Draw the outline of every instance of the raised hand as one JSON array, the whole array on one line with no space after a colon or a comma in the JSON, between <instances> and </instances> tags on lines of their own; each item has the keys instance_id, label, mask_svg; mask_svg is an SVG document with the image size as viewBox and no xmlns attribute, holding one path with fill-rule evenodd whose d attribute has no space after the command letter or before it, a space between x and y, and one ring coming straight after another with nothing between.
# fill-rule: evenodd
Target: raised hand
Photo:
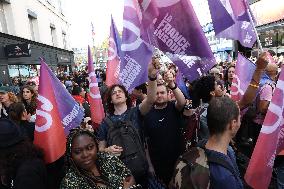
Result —
<instances>
[{"instance_id":1,"label":"raised hand","mask_svg":"<svg viewBox=\"0 0 284 189\"><path fill-rule=\"evenodd\" d=\"M256 62L256 65L257 69L262 70L264 70L269 62L269 53L267 52L263 52L259 57Z\"/></svg>"},{"instance_id":2,"label":"raised hand","mask_svg":"<svg viewBox=\"0 0 284 189\"><path fill-rule=\"evenodd\" d=\"M174 87L175 85L175 75L173 71L171 70L170 70L166 72L164 76L165 83L166 82L169 86L170 87Z\"/></svg>"},{"instance_id":3,"label":"raised hand","mask_svg":"<svg viewBox=\"0 0 284 189\"><path fill-rule=\"evenodd\" d=\"M152 60L150 64L149 62L148 71L148 77L153 78L155 78L161 67L160 63L158 58L152 58Z\"/></svg>"}]
</instances>

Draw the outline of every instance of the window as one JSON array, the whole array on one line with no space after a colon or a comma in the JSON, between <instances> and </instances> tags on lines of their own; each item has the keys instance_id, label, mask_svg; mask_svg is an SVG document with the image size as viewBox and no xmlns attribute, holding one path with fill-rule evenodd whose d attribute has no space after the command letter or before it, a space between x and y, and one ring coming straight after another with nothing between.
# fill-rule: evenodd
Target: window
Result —
<instances>
[{"instance_id":1,"label":"window","mask_svg":"<svg viewBox=\"0 0 284 189\"><path fill-rule=\"evenodd\" d=\"M29 23L31 38L31 40L35 40L34 41L38 40L38 34L37 19L37 14L32 11L28 9L27 8Z\"/></svg>"},{"instance_id":2,"label":"window","mask_svg":"<svg viewBox=\"0 0 284 189\"><path fill-rule=\"evenodd\" d=\"M66 33L64 32L62 32L63 45L64 49L67 49L67 44L66 37Z\"/></svg>"},{"instance_id":3,"label":"window","mask_svg":"<svg viewBox=\"0 0 284 189\"><path fill-rule=\"evenodd\" d=\"M1 32L6 33L8 33L7 23L6 20L4 8L4 3L2 2L0 2L0 22Z\"/></svg>"},{"instance_id":4,"label":"window","mask_svg":"<svg viewBox=\"0 0 284 189\"><path fill-rule=\"evenodd\" d=\"M54 24L51 24L50 27L52 42L53 46L56 46L57 44L56 33L56 29Z\"/></svg>"},{"instance_id":5,"label":"window","mask_svg":"<svg viewBox=\"0 0 284 189\"><path fill-rule=\"evenodd\" d=\"M34 18L29 15L28 17L29 19L29 23L31 35L31 39L34 40L35 40L35 35L34 28L33 24L34 26L33 22Z\"/></svg>"}]
</instances>

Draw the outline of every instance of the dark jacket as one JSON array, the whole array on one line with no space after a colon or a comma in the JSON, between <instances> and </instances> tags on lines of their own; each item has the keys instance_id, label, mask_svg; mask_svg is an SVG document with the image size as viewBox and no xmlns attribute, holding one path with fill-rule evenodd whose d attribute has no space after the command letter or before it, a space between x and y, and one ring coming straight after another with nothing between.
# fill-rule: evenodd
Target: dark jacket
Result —
<instances>
[{"instance_id":1,"label":"dark jacket","mask_svg":"<svg viewBox=\"0 0 284 189\"><path fill-rule=\"evenodd\" d=\"M26 160L21 164L16 172L15 178L13 180L13 184L12 189L47 189L47 174L44 162L41 160L36 158L34 159Z\"/></svg>"},{"instance_id":2,"label":"dark jacket","mask_svg":"<svg viewBox=\"0 0 284 189\"><path fill-rule=\"evenodd\" d=\"M19 125L23 133L33 142L34 138L35 123L31 122L28 122L27 120L24 120L20 121Z\"/></svg>"}]
</instances>

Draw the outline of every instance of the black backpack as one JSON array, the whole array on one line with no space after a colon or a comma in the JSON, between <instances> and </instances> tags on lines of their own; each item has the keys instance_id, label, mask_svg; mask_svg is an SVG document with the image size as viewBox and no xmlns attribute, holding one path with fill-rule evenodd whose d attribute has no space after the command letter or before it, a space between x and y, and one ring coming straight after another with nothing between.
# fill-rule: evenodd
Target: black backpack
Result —
<instances>
[{"instance_id":1,"label":"black backpack","mask_svg":"<svg viewBox=\"0 0 284 189\"><path fill-rule=\"evenodd\" d=\"M148 169L148 165L142 141L141 140L138 129L133 125L132 116L135 109L130 109L127 113L125 121L118 121L114 122L108 117L105 118L105 121L108 126L107 142L107 146L117 145L118 146L122 146L123 150L120 156L120 158L125 165L129 168L135 178L142 177L147 173Z\"/></svg>"}]
</instances>

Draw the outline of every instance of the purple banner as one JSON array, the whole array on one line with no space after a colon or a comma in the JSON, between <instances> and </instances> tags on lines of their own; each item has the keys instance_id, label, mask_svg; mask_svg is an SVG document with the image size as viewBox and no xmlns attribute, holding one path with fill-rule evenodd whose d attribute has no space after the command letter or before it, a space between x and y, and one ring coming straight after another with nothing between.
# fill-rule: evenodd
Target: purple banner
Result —
<instances>
[{"instance_id":1,"label":"purple banner","mask_svg":"<svg viewBox=\"0 0 284 189\"><path fill-rule=\"evenodd\" d=\"M141 38L142 35L145 35L144 30L141 30L142 26L142 21L139 17L139 13L140 9L137 1L129 0L125 0L123 20L124 20L123 28L122 43L121 49L122 51L120 70L119 79L121 83L125 86L128 91L132 91L135 87L147 81L147 68L150 61L152 57L153 51Z\"/></svg>"},{"instance_id":2,"label":"purple banner","mask_svg":"<svg viewBox=\"0 0 284 189\"><path fill-rule=\"evenodd\" d=\"M212 68L215 63L215 59L195 13L191 4L188 0L166 0L157 2L157 6L159 7L159 15L156 19L154 26L154 42L152 39L151 44L152 44L161 50L178 66L180 70L186 78L192 81L198 78Z\"/></svg>"}]
</instances>

